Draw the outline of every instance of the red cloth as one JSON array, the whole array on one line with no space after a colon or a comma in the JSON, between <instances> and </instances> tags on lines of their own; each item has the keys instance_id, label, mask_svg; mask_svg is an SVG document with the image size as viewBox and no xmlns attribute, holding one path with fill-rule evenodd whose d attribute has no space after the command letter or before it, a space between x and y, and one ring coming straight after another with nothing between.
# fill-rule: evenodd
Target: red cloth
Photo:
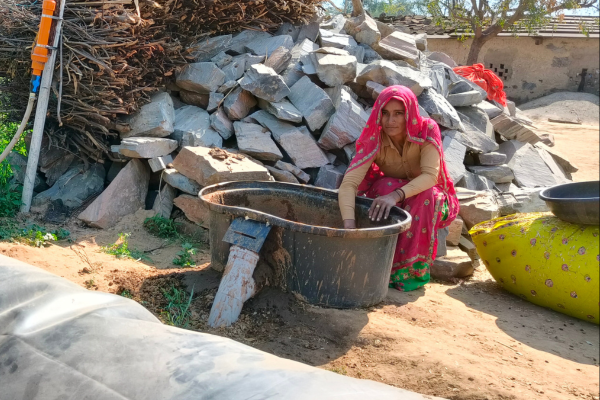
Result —
<instances>
[{"instance_id":1,"label":"red cloth","mask_svg":"<svg viewBox=\"0 0 600 400\"><path fill-rule=\"evenodd\" d=\"M447 227L456 217L459 210L459 203L453 183L448 173L444 158L441 135L438 125L433 119L420 117L417 98L411 90L403 86L392 86L383 90L377 99L372 112L356 144L356 155L350 164L348 171L366 163L372 164L358 190L358 195L374 198L388 194L396 188L401 187L409 181L386 177L373 161L381 147L381 110L391 99L402 101L406 109L407 141L422 145L427 142L433 144L440 154L440 170L437 183L433 188L406 200L401 206L414 217L410 230L400 235L394 261L394 268L399 268L403 265L418 262L431 263L435 256L437 248L437 229ZM446 201L448 205L448 214L445 220L441 221L440 214L441 208Z\"/></svg>"},{"instance_id":2,"label":"red cloth","mask_svg":"<svg viewBox=\"0 0 600 400\"><path fill-rule=\"evenodd\" d=\"M496 101L506 107L506 95L504 91L504 86L502 80L492 71L484 68L484 64L475 64L471 66L454 67L453 71L458 74L475 83L486 91L488 95L487 99Z\"/></svg>"}]
</instances>

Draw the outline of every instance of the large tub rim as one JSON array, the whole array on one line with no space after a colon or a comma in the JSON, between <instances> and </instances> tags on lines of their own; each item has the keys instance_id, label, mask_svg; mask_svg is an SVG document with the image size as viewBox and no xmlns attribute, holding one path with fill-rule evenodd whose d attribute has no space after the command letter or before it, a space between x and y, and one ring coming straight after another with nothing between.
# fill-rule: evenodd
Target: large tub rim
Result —
<instances>
[{"instance_id":1,"label":"large tub rim","mask_svg":"<svg viewBox=\"0 0 600 400\"><path fill-rule=\"evenodd\" d=\"M223 191L229 189L252 189L252 185L258 184L275 188L299 188L303 191L321 191L337 197L337 191L306 185L282 182L262 181L236 181L215 184L207 186L200 191L198 196L211 212L234 215L240 217L246 217L261 222L267 222L272 225L282 227L291 231L330 237L359 238L378 238L388 236L397 235L409 229L412 222L412 216L400 207L393 207L407 218L397 223L380 227L357 229L342 229L310 225L292 221L259 211L244 207L223 205L208 201L203 197L218 191ZM369 203L374 200L358 196L355 200L359 203Z\"/></svg>"}]
</instances>

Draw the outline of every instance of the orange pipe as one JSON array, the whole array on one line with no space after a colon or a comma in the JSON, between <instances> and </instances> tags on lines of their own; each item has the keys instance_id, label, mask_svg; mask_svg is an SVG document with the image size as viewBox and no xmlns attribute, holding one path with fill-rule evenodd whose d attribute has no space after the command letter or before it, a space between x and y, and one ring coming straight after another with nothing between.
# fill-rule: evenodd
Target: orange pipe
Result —
<instances>
[{"instance_id":1,"label":"orange pipe","mask_svg":"<svg viewBox=\"0 0 600 400\"><path fill-rule=\"evenodd\" d=\"M53 21L52 17L56 8L56 0L44 0L41 21L37 38L37 42L31 55L33 74L35 76L41 76L44 66L48 59L48 49L40 46L47 46L49 41L51 27Z\"/></svg>"}]
</instances>

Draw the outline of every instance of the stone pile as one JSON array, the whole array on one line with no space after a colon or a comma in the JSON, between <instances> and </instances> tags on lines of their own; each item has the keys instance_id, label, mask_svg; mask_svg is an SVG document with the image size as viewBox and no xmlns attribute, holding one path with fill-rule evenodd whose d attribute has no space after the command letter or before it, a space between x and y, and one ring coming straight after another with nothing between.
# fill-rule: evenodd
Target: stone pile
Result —
<instances>
[{"instance_id":1,"label":"stone pile","mask_svg":"<svg viewBox=\"0 0 600 400\"><path fill-rule=\"evenodd\" d=\"M123 203L139 206L145 204L168 218L174 205L184 211L190 220L205 223L197 195L201 187L215 183L234 180L273 180L314 185L337 190L355 150L355 143L366 123L376 98L387 85L408 86L418 97L421 115L435 119L441 129L447 166L456 185L464 192L461 218L451 226L445 242L457 248L440 249L441 254L447 251L452 264L477 263L476 255L465 241L464 230L483 220L510 212L544 210L536 195L540 188L566 182L576 169L570 162L547 146L552 144L551 138L541 133L511 103L507 108L486 100L487 94L479 86L452 72L453 61L445 54L428 52L426 35L410 35L365 15L348 19L340 14L329 21L313 22L300 28L285 23L276 34L246 30L234 36L226 35L206 39L194 62L181 68L172 84L128 120L120 142L112 147L112 157L128 163L112 180L108 188L79 217L91 226L106 227L129 210ZM471 257L456 263L459 246L467 249ZM460 275L468 275L470 269L463 266Z\"/></svg>"}]
</instances>

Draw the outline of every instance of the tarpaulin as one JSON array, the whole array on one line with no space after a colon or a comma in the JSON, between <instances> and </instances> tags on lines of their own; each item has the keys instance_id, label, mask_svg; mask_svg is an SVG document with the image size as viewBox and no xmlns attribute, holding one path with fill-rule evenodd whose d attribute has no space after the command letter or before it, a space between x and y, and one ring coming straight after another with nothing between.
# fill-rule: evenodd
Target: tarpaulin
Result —
<instances>
[{"instance_id":1,"label":"tarpaulin","mask_svg":"<svg viewBox=\"0 0 600 400\"><path fill-rule=\"evenodd\" d=\"M119 400L135 399L222 400L276 399L413 400L424 400L433 398L371 381L352 378L274 356L226 338L164 325L146 309L136 302L118 295L89 291L65 279L0 254L0 399L56 400L60 399Z\"/></svg>"},{"instance_id":2,"label":"tarpaulin","mask_svg":"<svg viewBox=\"0 0 600 400\"><path fill-rule=\"evenodd\" d=\"M487 93L489 100L494 100L506 107L506 95L504 91L504 85L502 81L493 71L486 69L483 64L475 64L471 66L467 66L457 67L453 69L454 72L468 79L483 88Z\"/></svg>"}]
</instances>

